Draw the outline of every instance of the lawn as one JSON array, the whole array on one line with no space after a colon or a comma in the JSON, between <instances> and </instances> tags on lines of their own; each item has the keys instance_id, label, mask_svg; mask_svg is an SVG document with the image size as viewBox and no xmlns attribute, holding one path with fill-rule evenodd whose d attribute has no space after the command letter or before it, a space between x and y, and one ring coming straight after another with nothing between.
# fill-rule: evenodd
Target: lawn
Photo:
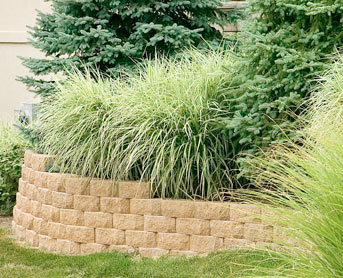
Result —
<instances>
[{"instance_id":1,"label":"lawn","mask_svg":"<svg viewBox=\"0 0 343 278\"><path fill-rule=\"evenodd\" d=\"M9 230L0 229L0 277L6 278L15 277L37 277L41 278L56 277L161 277L176 278L187 277L255 277L260 275L260 273L251 273L243 264L262 259L264 255L261 251L231 251L219 252L211 254L207 257L199 257L187 258L183 257L173 258L167 257L156 260L143 258L144 259L137 258L133 255L114 253L107 253L79 256L65 256L45 253L39 250L29 249L17 246L13 242L9 237ZM267 269L273 265L272 261L266 260L263 263ZM236 274L244 270L244 276Z\"/></svg>"}]
</instances>

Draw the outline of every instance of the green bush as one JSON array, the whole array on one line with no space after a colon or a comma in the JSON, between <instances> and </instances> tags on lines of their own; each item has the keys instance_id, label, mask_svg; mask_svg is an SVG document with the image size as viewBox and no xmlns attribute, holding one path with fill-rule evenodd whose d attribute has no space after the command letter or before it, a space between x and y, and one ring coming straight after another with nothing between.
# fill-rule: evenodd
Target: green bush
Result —
<instances>
[{"instance_id":1,"label":"green bush","mask_svg":"<svg viewBox=\"0 0 343 278\"><path fill-rule=\"evenodd\" d=\"M230 144L230 136L225 131L222 119L229 116L231 95L227 89L233 77L226 69L235 68L235 61L229 53L189 51L180 59L162 59L142 65L137 74L131 73L128 79L106 79L99 77L97 82L91 77L94 73L72 75L65 83L59 86L59 90L56 94L56 100L43 106L43 142L47 153L58 155L61 170L94 177L109 178L116 180L148 180L152 182L156 195L164 197L186 197L217 198L220 191L231 187L230 169L231 159L236 153Z\"/></svg>"},{"instance_id":2,"label":"green bush","mask_svg":"<svg viewBox=\"0 0 343 278\"><path fill-rule=\"evenodd\" d=\"M7 124L0 123L0 214L10 214L15 203L17 189L18 185L18 181L20 177L21 173L21 167L23 163L24 153L25 149L29 147L29 145L18 133L15 129Z\"/></svg>"},{"instance_id":3,"label":"green bush","mask_svg":"<svg viewBox=\"0 0 343 278\"><path fill-rule=\"evenodd\" d=\"M228 120L228 126L232 131L236 148L247 154L256 154L260 148L268 147L272 143L286 141L288 136L296 136L293 132L296 115L301 112L303 103L310 94L312 86L316 84L316 79L331 62L327 57L343 44L343 6L341 0L257 0L250 3L250 13L254 15L254 20L250 18L242 23L241 48L241 60L238 66L240 73L237 78L236 91L235 116Z\"/></svg>"},{"instance_id":4,"label":"green bush","mask_svg":"<svg viewBox=\"0 0 343 278\"><path fill-rule=\"evenodd\" d=\"M278 227L280 235L282 231L289 239L298 244L299 249L286 243L283 249L270 252L271 257L263 260L281 258L288 267L280 269L270 268L267 277L297 277L301 278L320 277L343 277L342 259L343 255L343 178L342 174L343 166L343 58L325 78L325 86L316 92L312 100L311 109L305 118L309 126L302 131L304 140L302 146L291 144L277 147L270 156L260 161L263 166L257 181L264 188L266 184L272 184L274 188L268 189L262 189L262 193L252 194L264 200L264 206L272 207L275 215L267 221L273 221L273 225ZM256 261L257 270L261 270Z\"/></svg>"},{"instance_id":5,"label":"green bush","mask_svg":"<svg viewBox=\"0 0 343 278\"><path fill-rule=\"evenodd\" d=\"M161 1L149 0L141 1L123 0L119 1L113 0L52 0L52 13L39 13L37 23L32 29L32 45L44 53L47 58L22 58L24 64L36 77L27 76L18 78L32 90L43 98L54 93L55 83L51 80L39 77L60 72L63 73L72 66L82 70L84 66L91 67L97 67L102 73L113 74L124 68L132 68L137 60L144 58L154 58L157 54L172 55L184 47L205 45L204 40L211 44L217 45L222 39L222 35L212 25L217 24L225 24L227 16L216 8L222 4L220 0L201 0L189 1L171 0ZM233 14L233 20L238 16Z\"/></svg>"}]
</instances>

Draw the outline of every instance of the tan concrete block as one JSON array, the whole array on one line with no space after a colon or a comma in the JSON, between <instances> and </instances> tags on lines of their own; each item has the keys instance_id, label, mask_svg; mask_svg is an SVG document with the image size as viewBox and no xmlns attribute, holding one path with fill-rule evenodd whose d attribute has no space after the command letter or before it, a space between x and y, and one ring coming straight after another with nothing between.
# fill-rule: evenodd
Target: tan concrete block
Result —
<instances>
[{"instance_id":1,"label":"tan concrete block","mask_svg":"<svg viewBox=\"0 0 343 278\"><path fill-rule=\"evenodd\" d=\"M193 251L177 250L170 250L170 251L169 255L172 256L180 256L191 257L196 256L199 254Z\"/></svg>"},{"instance_id":2,"label":"tan concrete block","mask_svg":"<svg viewBox=\"0 0 343 278\"><path fill-rule=\"evenodd\" d=\"M39 187L44 188L48 188L47 185L47 181L49 174L50 173L44 172L36 172L35 183L36 186Z\"/></svg>"},{"instance_id":3,"label":"tan concrete block","mask_svg":"<svg viewBox=\"0 0 343 278\"><path fill-rule=\"evenodd\" d=\"M108 251L113 252L123 252L132 253L136 251L132 246L124 245L109 245L108 247Z\"/></svg>"},{"instance_id":4,"label":"tan concrete block","mask_svg":"<svg viewBox=\"0 0 343 278\"><path fill-rule=\"evenodd\" d=\"M70 209L61 209L60 214L60 222L66 225L81 226L83 226L85 222L84 221L84 212L80 210Z\"/></svg>"},{"instance_id":5,"label":"tan concrete block","mask_svg":"<svg viewBox=\"0 0 343 278\"><path fill-rule=\"evenodd\" d=\"M35 171L33 169L29 168L27 169L28 175L28 182L32 184L36 183L35 182Z\"/></svg>"},{"instance_id":6,"label":"tan concrete block","mask_svg":"<svg viewBox=\"0 0 343 278\"><path fill-rule=\"evenodd\" d=\"M23 226L16 224L14 234L18 241L25 241L26 239L26 230Z\"/></svg>"},{"instance_id":7,"label":"tan concrete block","mask_svg":"<svg viewBox=\"0 0 343 278\"><path fill-rule=\"evenodd\" d=\"M161 215L161 199L130 199L130 212L131 214L148 215Z\"/></svg>"},{"instance_id":8,"label":"tan concrete block","mask_svg":"<svg viewBox=\"0 0 343 278\"><path fill-rule=\"evenodd\" d=\"M222 249L223 247L223 240L224 239L211 236L203 236L194 235L190 236L190 250L193 251L201 253L204 252L210 252Z\"/></svg>"},{"instance_id":9,"label":"tan concrete block","mask_svg":"<svg viewBox=\"0 0 343 278\"><path fill-rule=\"evenodd\" d=\"M274 212L269 209L263 208L261 208L261 222L264 224L271 225L275 225L277 220L277 216Z\"/></svg>"},{"instance_id":10,"label":"tan concrete block","mask_svg":"<svg viewBox=\"0 0 343 278\"><path fill-rule=\"evenodd\" d=\"M24 154L24 163L26 167L32 168L32 159L33 151L30 150L26 150Z\"/></svg>"},{"instance_id":11,"label":"tan concrete block","mask_svg":"<svg viewBox=\"0 0 343 278\"><path fill-rule=\"evenodd\" d=\"M288 233L287 228L275 225L273 228L273 242L283 245L292 245L297 246L297 241L295 237L294 239L294 233Z\"/></svg>"},{"instance_id":12,"label":"tan concrete block","mask_svg":"<svg viewBox=\"0 0 343 278\"><path fill-rule=\"evenodd\" d=\"M66 232L66 225L60 223L48 222L48 236L52 238L61 239L65 239L67 235Z\"/></svg>"},{"instance_id":13,"label":"tan concrete block","mask_svg":"<svg viewBox=\"0 0 343 278\"><path fill-rule=\"evenodd\" d=\"M32 230L33 228L33 217L32 215L27 213L23 213L22 216L22 226L27 229Z\"/></svg>"},{"instance_id":14,"label":"tan concrete block","mask_svg":"<svg viewBox=\"0 0 343 278\"><path fill-rule=\"evenodd\" d=\"M122 181L118 183L118 187L119 197L124 198L133 199L131 198L142 199L146 199L150 198L150 184L146 182L142 182L136 181L138 182L128 181Z\"/></svg>"},{"instance_id":15,"label":"tan concrete block","mask_svg":"<svg viewBox=\"0 0 343 278\"><path fill-rule=\"evenodd\" d=\"M36 187L32 184L28 183L26 186L26 197L30 199L31 200L37 200L36 193Z\"/></svg>"},{"instance_id":16,"label":"tan concrete block","mask_svg":"<svg viewBox=\"0 0 343 278\"><path fill-rule=\"evenodd\" d=\"M210 220L211 234L212 236L230 238L243 238L244 234L244 225L245 224L231 221L212 220L211 222Z\"/></svg>"},{"instance_id":17,"label":"tan concrete block","mask_svg":"<svg viewBox=\"0 0 343 278\"><path fill-rule=\"evenodd\" d=\"M19 182L19 186L20 186L18 189L18 190L22 196L27 197L28 193L27 190L28 192L27 186L28 184L29 183L23 180L21 181L23 182Z\"/></svg>"},{"instance_id":18,"label":"tan concrete block","mask_svg":"<svg viewBox=\"0 0 343 278\"><path fill-rule=\"evenodd\" d=\"M108 248L108 246L103 244L93 243L82 243L81 246L81 254L89 254L105 252Z\"/></svg>"},{"instance_id":19,"label":"tan concrete block","mask_svg":"<svg viewBox=\"0 0 343 278\"><path fill-rule=\"evenodd\" d=\"M39 241L38 234L35 232L31 230L26 230L26 242L30 244L33 247L38 247L39 243Z\"/></svg>"},{"instance_id":20,"label":"tan concrete block","mask_svg":"<svg viewBox=\"0 0 343 278\"><path fill-rule=\"evenodd\" d=\"M96 196L107 197L118 197L118 187L116 183L111 180L93 179L90 182L90 195Z\"/></svg>"},{"instance_id":21,"label":"tan concrete block","mask_svg":"<svg viewBox=\"0 0 343 278\"><path fill-rule=\"evenodd\" d=\"M31 203L31 214L36 217L41 217L41 210L42 204L40 202L32 200Z\"/></svg>"},{"instance_id":22,"label":"tan concrete block","mask_svg":"<svg viewBox=\"0 0 343 278\"><path fill-rule=\"evenodd\" d=\"M29 174L28 170L29 168L23 164L21 167L21 179L24 181L28 182L29 178Z\"/></svg>"},{"instance_id":23,"label":"tan concrete block","mask_svg":"<svg viewBox=\"0 0 343 278\"><path fill-rule=\"evenodd\" d=\"M71 255L78 255L81 253L80 246L82 244L67 240L57 239L57 247L58 251L64 254Z\"/></svg>"},{"instance_id":24,"label":"tan concrete block","mask_svg":"<svg viewBox=\"0 0 343 278\"><path fill-rule=\"evenodd\" d=\"M273 238L273 227L261 224L250 223L246 223L244 227L244 238L251 241L256 242L272 242Z\"/></svg>"},{"instance_id":25,"label":"tan concrete block","mask_svg":"<svg viewBox=\"0 0 343 278\"><path fill-rule=\"evenodd\" d=\"M156 232L169 233L173 233L176 231L175 226L175 218L168 217L164 216L155 216L147 215L145 216L144 217L144 230L147 231Z\"/></svg>"},{"instance_id":26,"label":"tan concrete block","mask_svg":"<svg viewBox=\"0 0 343 278\"><path fill-rule=\"evenodd\" d=\"M51 191L61 192L65 192L65 180L66 176L65 174L57 173L49 173L47 176L47 188Z\"/></svg>"},{"instance_id":27,"label":"tan concrete block","mask_svg":"<svg viewBox=\"0 0 343 278\"><path fill-rule=\"evenodd\" d=\"M130 246L137 247L141 247L152 248L156 246L156 234L152 232L140 231L132 231L129 230L125 231L126 244Z\"/></svg>"},{"instance_id":28,"label":"tan concrete block","mask_svg":"<svg viewBox=\"0 0 343 278\"><path fill-rule=\"evenodd\" d=\"M18 184L18 192L22 193L23 191L24 193L26 185L28 182L23 180L23 178L20 178Z\"/></svg>"},{"instance_id":29,"label":"tan concrete block","mask_svg":"<svg viewBox=\"0 0 343 278\"><path fill-rule=\"evenodd\" d=\"M40 249L44 249L48 251L56 251L58 250L57 241L56 239L53 239L48 236L42 235L38 235L39 239L39 247Z\"/></svg>"},{"instance_id":30,"label":"tan concrete block","mask_svg":"<svg viewBox=\"0 0 343 278\"><path fill-rule=\"evenodd\" d=\"M66 228L66 232L68 239L75 242L86 243L91 243L95 242L95 235L94 228L77 226L67 226Z\"/></svg>"},{"instance_id":31,"label":"tan concrete block","mask_svg":"<svg viewBox=\"0 0 343 278\"><path fill-rule=\"evenodd\" d=\"M44 235L48 235L49 230L48 223L48 222L43 220L42 218L38 218L34 217L33 222L33 230L38 234Z\"/></svg>"},{"instance_id":32,"label":"tan concrete block","mask_svg":"<svg viewBox=\"0 0 343 278\"><path fill-rule=\"evenodd\" d=\"M50 155L40 154L33 153L31 156L32 161L31 168L36 171L45 171L47 167L52 166L53 162L54 164L55 156Z\"/></svg>"},{"instance_id":33,"label":"tan concrete block","mask_svg":"<svg viewBox=\"0 0 343 278\"><path fill-rule=\"evenodd\" d=\"M144 218L142 215L126 214L113 214L113 227L117 229L124 230L143 230L144 228Z\"/></svg>"},{"instance_id":34,"label":"tan concrete block","mask_svg":"<svg viewBox=\"0 0 343 278\"><path fill-rule=\"evenodd\" d=\"M59 226L59 237L57 238L62 239L68 239L67 229L67 225L61 223Z\"/></svg>"},{"instance_id":35,"label":"tan concrete block","mask_svg":"<svg viewBox=\"0 0 343 278\"><path fill-rule=\"evenodd\" d=\"M39 201L38 197L39 195L38 189L39 189L37 186L33 185L32 190L32 199L30 200Z\"/></svg>"},{"instance_id":36,"label":"tan concrete block","mask_svg":"<svg viewBox=\"0 0 343 278\"><path fill-rule=\"evenodd\" d=\"M24 212L31 212L31 201L29 199L18 192L16 196L17 196L17 208Z\"/></svg>"},{"instance_id":37,"label":"tan concrete block","mask_svg":"<svg viewBox=\"0 0 343 278\"><path fill-rule=\"evenodd\" d=\"M60 208L69 209L73 208L74 204L74 197L73 195L61 192L57 192L53 191L52 194L52 205L55 207Z\"/></svg>"},{"instance_id":38,"label":"tan concrete block","mask_svg":"<svg viewBox=\"0 0 343 278\"><path fill-rule=\"evenodd\" d=\"M17 207L15 208L21 209L22 207L22 199L21 201L22 196L20 192L17 192L16 195L16 203L14 208Z\"/></svg>"},{"instance_id":39,"label":"tan concrete block","mask_svg":"<svg viewBox=\"0 0 343 278\"><path fill-rule=\"evenodd\" d=\"M70 176L72 177L68 177L65 179L65 183L66 193L67 193L75 195L89 195L90 193L90 178L85 178L77 176Z\"/></svg>"},{"instance_id":40,"label":"tan concrete block","mask_svg":"<svg viewBox=\"0 0 343 278\"><path fill-rule=\"evenodd\" d=\"M18 209L18 205L15 205L13 209L13 221L18 224L20 225L19 220L20 222L20 215L21 211Z\"/></svg>"},{"instance_id":41,"label":"tan concrete block","mask_svg":"<svg viewBox=\"0 0 343 278\"><path fill-rule=\"evenodd\" d=\"M230 207L229 203L219 202L212 202L199 201L195 202L195 216L198 218L212 220L230 220Z\"/></svg>"},{"instance_id":42,"label":"tan concrete block","mask_svg":"<svg viewBox=\"0 0 343 278\"><path fill-rule=\"evenodd\" d=\"M24 216L25 218L26 213L22 211L17 208L14 210L13 211L13 215L15 220L18 225L23 226L24 220Z\"/></svg>"},{"instance_id":43,"label":"tan concrete block","mask_svg":"<svg viewBox=\"0 0 343 278\"><path fill-rule=\"evenodd\" d=\"M104 244L109 245L123 245L125 242L125 236L124 231L116 229L100 228L96 228L95 231L95 235L96 243Z\"/></svg>"},{"instance_id":44,"label":"tan concrete block","mask_svg":"<svg viewBox=\"0 0 343 278\"><path fill-rule=\"evenodd\" d=\"M253 242L243 239L228 238L224 238L223 248L226 249L246 248L252 248L256 245Z\"/></svg>"},{"instance_id":45,"label":"tan concrete block","mask_svg":"<svg viewBox=\"0 0 343 278\"><path fill-rule=\"evenodd\" d=\"M184 218L192 218L194 217L195 205L194 207L195 203L194 201L186 200L162 200L161 203L161 212L163 216L175 217Z\"/></svg>"},{"instance_id":46,"label":"tan concrete block","mask_svg":"<svg viewBox=\"0 0 343 278\"><path fill-rule=\"evenodd\" d=\"M52 191L49 190L44 188L38 188L37 197L37 201L41 202L42 204L51 205L52 203Z\"/></svg>"},{"instance_id":47,"label":"tan concrete block","mask_svg":"<svg viewBox=\"0 0 343 278\"><path fill-rule=\"evenodd\" d=\"M173 233L158 233L157 236L157 247L161 248L162 249L183 250L189 250L189 241L190 237L188 235Z\"/></svg>"},{"instance_id":48,"label":"tan concrete block","mask_svg":"<svg viewBox=\"0 0 343 278\"><path fill-rule=\"evenodd\" d=\"M33 185L37 187L38 189L38 187L42 187L41 185L43 182L41 176L41 175L45 173L46 174L45 172L34 171L34 177L35 175L34 181L35 181Z\"/></svg>"},{"instance_id":49,"label":"tan concrete block","mask_svg":"<svg viewBox=\"0 0 343 278\"><path fill-rule=\"evenodd\" d=\"M140 247L139 250L140 255L143 257L147 257L156 259L169 254L169 250L162 249L158 248L146 248Z\"/></svg>"},{"instance_id":50,"label":"tan concrete block","mask_svg":"<svg viewBox=\"0 0 343 278\"><path fill-rule=\"evenodd\" d=\"M21 211L17 209L15 212L15 217L14 217L16 224L22 226L23 224L24 213ZM14 215L14 210L13 213Z\"/></svg>"},{"instance_id":51,"label":"tan concrete block","mask_svg":"<svg viewBox=\"0 0 343 278\"><path fill-rule=\"evenodd\" d=\"M41 210L41 215L43 219L43 220L47 221L56 222L60 222L60 209L52 206L43 204Z\"/></svg>"},{"instance_id":52,"label":"tan concrete block","mask_svg":"<svg viewBox=\"0 0 343 278\"><path fill-rule=\"evenodd\" d=\"M115 213L121 213L128 214L130 210L130 203L128 199L117 198L111 197L100 197L100 204L101 210L102 212ZM97 198L99 197L94 197Z\"/></svg>"},{"instance_id":53,"label":"tan concrete block","mask_svg":"<svg viewBox=\"0 0 343 278\"><path fill-rule=\"evenodd\" d=\"M232 203L231 205L230 203L230 220L238 222L247 223L260 223L261 221L261 209L255 205L247 204L236 203Z\"/></svg>"},{"instance_id":54,"label":"tan concrete block","mask_svg":"<svg viewBox=\"0 0 343 278\"><path fill-rule=\"evenodd\" d=\"M89 227L100 228L112 228L112 219L113 215L109 213L97 212L86 212L84 213L85 225Z\"/></svg>"},{"instance_id":55,"label":"tan concrete block","mask_svg":"<svg viewBox=\"0 0 343 278\"><path fill-rule=\"evenodd\" d=\"M194 235L209 235L210 233L210 224L209 220L198 219L192 218L177 218L176 221L176 231L177 233Z\"/></svg>"},{"instance_id":56,"label":"tan concrete block","mask_svg":"<svg viewBox=\"0 0 343 278\"><path fill-rule=\"evenodd\" d=\"M34 232L39 233L40 222L44 220L41 218L34 217L33 220L33 231L36 231Z\"/></svg>"},{"instance_id":57,"label":"tan concrete block","mask_svg":"<svg viewBox=\"0 0 343 278\"><path fill-rule=\"evenodd\" d=\"M29 180L29 172L28 168L29 169L26 165L22 165L21 177L24 181L28 182Z\"/></svg>"},{"instance_id":58,"label":"tan concrete block","mask_svg":"<svg viewBox=\"0 0 343 278\"><path fill-rule=\"evenodd\" d=\"M79 195L74 195L74 207L75 209L89 212L96 212L100 211L100 197L93 196Z\"/></svg>"},{"instance_id":59,"label":"tan concrete block","mask_svg":"<svg viewBox=\"0 0 343 278\"><path fill-rule=\"evenodd\" d=\"M57 239L50 239L50 250L48 251L53 252L58 252Z\"/></svg>"}]
</instances>

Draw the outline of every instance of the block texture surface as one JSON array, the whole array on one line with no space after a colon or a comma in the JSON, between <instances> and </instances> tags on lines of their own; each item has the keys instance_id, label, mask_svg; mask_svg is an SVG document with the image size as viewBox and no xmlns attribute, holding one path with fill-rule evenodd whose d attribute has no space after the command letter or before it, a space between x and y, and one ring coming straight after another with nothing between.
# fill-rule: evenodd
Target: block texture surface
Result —
<instances>
[{"instance_id":1,"label":"block texture surface","mask_svg":"<svg viewBox=\"0 0 343 278\"><path fill-rule=\"evenodd\" d=\"M268 225L262 216L270 216L270 212L249 204L224 202L212 202L185 200L157 199L150 199L150 183L134 181L117 181L94 179L75 175L43 172L53 163L54 157L27 151L25 155L21 178L18 186L17 203L13 210L13 232L19 243L27 242L29 246L70 255L76 255L109 251L132 252L137 252L143 257L157 258L166 255L175 255L193 256L199 254L206 254L215 250L238 248L249 248L260 245L275 244L277 239L286 237L272 226Z\"/></svg>"}]
</instances>

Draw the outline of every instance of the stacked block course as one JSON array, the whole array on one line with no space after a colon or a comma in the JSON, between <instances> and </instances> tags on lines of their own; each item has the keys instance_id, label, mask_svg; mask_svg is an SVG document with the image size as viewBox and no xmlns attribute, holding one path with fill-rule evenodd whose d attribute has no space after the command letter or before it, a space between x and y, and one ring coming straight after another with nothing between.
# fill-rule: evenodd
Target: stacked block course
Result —
<instances>
[{"instance_id":1,"label":"stacked block course","mask_svg":"<svg viewBox=\"0 0 343 278\"><path fill-rule=\"evenodd\" d=\"M19 190L17 194L17 203L14 209L13 232L19 242L50 251L74 255L106 251L138 251L141 256L156 257L164 255L193 255L207 253L212 251L237 247L252 247L257 244L272 243L274 235L274 228L265 224L261 221L262 211L251 204L211 202L186 200L172 200L150 199L150 187L148 183L134 182L115 182L108 180L91 179L74 175L44 172L47 164L54 159L50 156L36 154L28 150L25 155L25 162L22 168L22 177L19 182Z\"/></svg>"}]
</instances>

